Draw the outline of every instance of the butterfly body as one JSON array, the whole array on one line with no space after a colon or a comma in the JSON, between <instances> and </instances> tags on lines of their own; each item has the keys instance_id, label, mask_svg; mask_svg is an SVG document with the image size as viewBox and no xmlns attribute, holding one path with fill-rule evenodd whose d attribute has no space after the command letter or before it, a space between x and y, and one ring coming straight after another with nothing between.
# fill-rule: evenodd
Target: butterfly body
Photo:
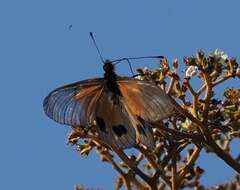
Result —
<instances>
[{"instance_id":1,"label":"butterfly body","mask_svg":"<svg viewBox=\"0 0 240 190\"><path fill-rule=\"evenodd\" d=\"M129 77L121 77L116 74L112 62L107 60L104 64L103 69L105 72L103 78L99 78L81 81L58 88L50 93L45 99L43 104L45 113L56 122L72 126L86 126L90 124L96 123L96 129L102 141L110 145L120 148L129 148L134 146L139 143L144 145L149 148L154 148L154 139L151 127L150 122L158 121L167 117L173 113L173 107L167 95L157 86L153 83L136 79Z\"/></svg>"},{"instance_id":2,"label":"butterfly body","mask_svg":"<svg viewBox=\"0 0 240 190\"><path fill-rule=\"evenodd\" d=\"M105 71L104 75L104 79L106 84L107 89L111 92L112 92L112 98L115 104L116 103L118 102L118 99L121 95L122 97L122 94L120 90L119 84L117 82L117 76L114 70L114 66L111 62L110 60L106 60L104 64L103 69Z\"/></svg>"}]
</instances>

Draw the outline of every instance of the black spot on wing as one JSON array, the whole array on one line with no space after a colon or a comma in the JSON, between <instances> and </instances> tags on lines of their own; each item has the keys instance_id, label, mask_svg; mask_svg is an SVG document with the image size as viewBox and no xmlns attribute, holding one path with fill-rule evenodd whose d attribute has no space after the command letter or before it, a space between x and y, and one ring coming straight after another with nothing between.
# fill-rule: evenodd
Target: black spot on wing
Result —
<instances>
[{"instance_id":1,"label":"black spot on wing","mask_svg":"<svg viewBox=\"0 0 240 190\"><path fill-rule=\"evenodd\" d=\"M126 126L124 126L120 124L121 125L118 125L112 126L114 133L119 137L120 137L125 134L127 134L127 129L124 127Z\"/></svg>"},{"instance_id":2,"label":"black spot on wing","mask_svg":"<svg viewBox=\"0 0 240 190\"><path fill-rule=\"evenodd\" d=\"M108 134L108 130L107 132L106 127L105 121L101 118L97 116L96 119L97 126L98 126L100 130Z\"/></svg>"}]
</instances>

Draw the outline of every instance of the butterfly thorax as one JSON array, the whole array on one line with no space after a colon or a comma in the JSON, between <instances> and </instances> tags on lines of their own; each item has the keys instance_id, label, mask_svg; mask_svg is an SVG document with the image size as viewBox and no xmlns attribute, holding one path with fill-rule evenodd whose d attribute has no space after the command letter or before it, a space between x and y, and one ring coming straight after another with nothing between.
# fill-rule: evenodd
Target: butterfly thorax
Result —
<instances>
[{"instance_id":1,"label":"butterfly thorax","mask_svg":"<svg viewBox=\"0 0 240 190\"><path fill-rule=\"evenodd\" d=\"M117 76L115 72L114 66L110 60L106 60L104 64L103 68L105 72L104 74L104 78L106 82L106 86L109 91L113 94L112 98L114 101L120 97L118 96L122 96L122 94L120 90L120 88L117 82Z\"/></svg>"}]
</instances>

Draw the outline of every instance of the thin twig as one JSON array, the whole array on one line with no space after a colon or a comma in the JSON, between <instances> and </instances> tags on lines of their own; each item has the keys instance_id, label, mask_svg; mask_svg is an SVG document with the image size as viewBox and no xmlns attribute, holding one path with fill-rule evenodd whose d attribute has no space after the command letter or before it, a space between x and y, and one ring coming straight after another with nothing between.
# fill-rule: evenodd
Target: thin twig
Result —
<instances>
[{"instance_id":1,"label":"thin twig","mask_svg":"<svg viewBox=\"0 0 240 190\"><path fill-rule=\"evenodd\" d=\"M139 149L142 153L147 159L152 168L154 168L156 172L160 170L161 170L162 166L157 162L154 160L154 156L153 154L151 155L150 156L149 152L144 149L145 148L139 147ZM169 179L163 174L160 176L164 182L167 186L171 186L169 185L171 184Z\"/></svg>"},{"instance_id":2,"label":"thin twig","mask_svg":"<svg viewBox=\"0 0 240 190\"><path fill-rule=\"evenodd\" d=\"M212 83L212 87L214 87L219 84L223 82L232 77L234 76L231 74L228 75L217 80ZM198 90L197 94L199 95L203 92L204 92L206 88L206 84L205 84Z\"/></svg>"},{"instance_id":3,"label":"thin twig","mask_svg":"<svg viewBox=\"0 0 240 190\"><path fill-rule=\"evenodd\" d=\"M186 174L187 174L198 158L200 153L202 149L200 147L196 147L194 151L191 155L188 161L185 166L181 169L180 170L179 176L178 179L178 187L182 182L182 181Z\"/></svg>"},{"instance_id":4,"label":"thin twig","mask_svg":"<svg viewBox=\"0 0 240 190\"><path fill-rule=\"evenodd\" d=\"M138 148L140 151L145 157L148 161L152 167L153 168L156 170L158 170L160 166L158 164L155 160L153 153L152 155L148 152L150 151L145 150L144 148L139 146Z\"/></svg>"},{"instance_id":5,"label":"thin twig","mask_svg":"<svg viewBox=\"0 0 240 190\"><path fill-rule=\"evenodd\" d=\"M203 125L207 126L203 128L204 132L206 133L208 129L207 127L208 117L209 110L211 98L213 94L212 87L212 83L211 85L212 79L208 74L204 72L203 75L205 79L206 87L206 91L204 101L205 105L204 103L203 116Z\"/></svg>"},{"instance_id":6,"label":"thin twig","mask_svg":"<svg viewBox=\"0 0 240 190\"><path fill-rule=\"evenodd\" d=\"M231 157L231 155L226 152L217 145L214 140L211 139L210 141L206 142L207 145L211 147L214 153L215 153L231 167L240 174L240 163L238 163L235 159Z\"/></svg>"},{"instance_id":7,"label":"thin twig","mask_svg":"<svg viewBox=\"0 0 240 190\"><path fill-rule=\"evenodd\" d=\"M139 182L138 181L135 177L135 176L132 175L131 172L126 173L121 170L121 169L115 162L112 158L111 155L105 153L104 155L107 159L113 166L116 171L118 171L118 172L121 176L124 182L125 186L127 190L131 190L130 180L131 182L137 189L141 190L145 190L149 189L143 186L145 185L143 185ZM142 156L141 155L137 158L140 159L141 159ZM100 143L102 143L96 139L94 139Z\"/></svg>"},{"instance_id":8,"label":"thin twig","mask_svg":"<svg viewBox=\"0 0 240 190\"><path fill-rule=\"evenodd\" d=\"M192 87L189 81L189 79L184 80L187 82L185 83L187 86L192 95L195 96L197 94Z\"/></svg>"},{"instance_id":9,"label":"thin twig","mask_svg":"<svg viewBox=\"0 0 240 190\"><path fill-rule=\"evenodd\" d=\"M121 169L116 163L113 159L111 155L110 156L109 152L105 151L103 152L99 151L100 154L111 164L112 164L113 168L120 174L124 182L124 184L126 188L126 190L130 190L132 189L131 186L128 175L121 170Z\"/></svg>"},{"instance_id":10,"label":"thin twig","mask_svg":"<svg viewBox=\"0 0 240 190\"><path fill-rule=\"evenodd\" d=\"M174 77L172 77L168 88L167 93L168 94L170 95L174 86L174 84L176 80Z\"/></svg>"},{"instance_id":11,"label":"thin twig","mask_svg":"<svg viewBox=\"0 0 240 190\"><path fill-rule=\"evenodd\" d=\"M157 124L154 125L158 128L156 129L159 129L166 132L171 134L179 139L180 137L180 139L184 139L184 138L192 140L194 143L199 144L203 142L203 140L202 135L196 134L198 133L193 134L185 132L181 132L167 127L165 127L160 124L155 123Z\"/></svg>"},{"instance_id":12,"label":"thin twig","mask_svg":"<svg viewBox=\"0 0 240 190\"><path fill-rule=\"evenodd\" d=\"M132 162L122 150L116 147L112 147L112 148L116 154L120 157L123 162L131 169L145 181L150 187L154 185L154 184L151 178L149 177L138 168L135 162Z\"/></svg>"},{"instance_id":13,"label":"thin twig","mask_svg":"<svg viewBox=\"0 0 240 190\"><path fill-rule=\"evenodd\" d=\"M172 148L169 153L165 156L161 162L161 168L157 171L156 172L153 177L152 176L153 181L157 181L158 179L162 174L164 169L173 156L175 156L177 151L177 146L176 146L172 147Z\"/></svg>"},{"instance_id":14,"label":"thin twig","mask_svg":"<svg viewBox=\"0 0 240 190\"><path fill-rule=\"evenodd\" d=\"M135 177L136 176L132 176L130 177L132 184L137 188L135 189L142 190L149 190L149 188L143 186Z\"/></svg>"},{"instance_id":15,"label":"thin twig","mask_svg":"<svg viewBox=\"0 0 240 190\"><path fill-rule=\"evenodd\" d=\"M171 190L177 190L177 177L178 179L177 174L177 168L176 161L176 157L175 155L172 159L172 183Z\"/></svg>"}]
</instances>

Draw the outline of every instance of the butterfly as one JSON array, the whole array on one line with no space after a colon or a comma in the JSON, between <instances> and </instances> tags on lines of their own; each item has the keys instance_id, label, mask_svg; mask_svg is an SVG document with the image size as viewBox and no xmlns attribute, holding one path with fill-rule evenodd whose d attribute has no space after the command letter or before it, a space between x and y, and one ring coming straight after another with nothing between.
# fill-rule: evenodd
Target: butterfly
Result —
<instances>
[{"instance_id":1,"label":"butterfly","mask_svg":"<svg viewBox=\"0 0 240 190\"><path fill-rule=\"evenodd\" d=\"M101 140L110 146L113 146L124 149L133 147L139 143L147 147L152 149L155 144L152 128L150 123L159 121L168 117L174 112L174 108L167 94L153 82L141 80L135 78L118 76L115 72L115 65L110 60L106 60L103 65L104 77L81 81L58 88L52 91L44 100L43 105L46 115L55 121L62 124L73 126L80 126L84 127L95 123L96 130Z\"/></svg>"}]
</instances>

